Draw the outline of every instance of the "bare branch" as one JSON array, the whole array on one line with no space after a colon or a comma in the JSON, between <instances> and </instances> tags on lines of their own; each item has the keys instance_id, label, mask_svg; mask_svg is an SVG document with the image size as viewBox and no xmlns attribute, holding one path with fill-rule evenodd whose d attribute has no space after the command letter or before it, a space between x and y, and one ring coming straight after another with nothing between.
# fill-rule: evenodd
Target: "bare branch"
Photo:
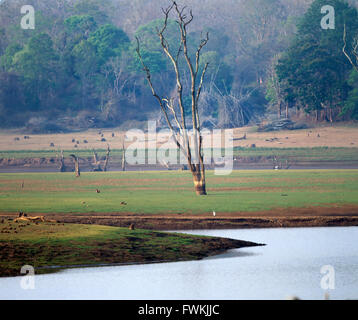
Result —
<instances>
[{"instance_id":1,"label":"bare branch","mask_svg":"<svg viewBox=\"0 0 358 320\"><path fill-rule=\"evenodd\" d=\"M167 108L171 111L176 122L178 128L181 134L182 132L183 134L183 130L184 130L181 126L181 125L177 116L177 114L174 107L174 99L172 98L168 99L163 99L163 100L166 104Z\"/></svg>"},{"instance_id":2,"label":"bare branch","mask_svg":"<svg viewBox=\"0 0 358 320\"><path fill-rule=\"evenodd\" d=\"M209 39L209 34L207 31L206 36L206 38L201 40L201 42L198 49L196 53L196 71L195 73L197 74L199 69L200 55L200 53L204 46L208 43Z\"/></svg>"},{"instance_id":3,"label":"bare branch","mask_svg":"<svg viewBox=\"0 0 358 320\"><path fill-rule=\"evenodd\" d=\"M358 73L358 54L357 50L358 46L358 40L357 42L353 44L353 54L356 58L356 63L354 63L352 59L348 53L346 51L347 43L346 36L347 38L346 29L346 24L344 24L344 30L343 39L344 45L342 50L345 56L346 56L350 63L355 69Z\"/></svg>"},{"instance_id":4,"label":"bare branch","mask_svg":"<svg viewBox=\"0 0 358 320\"><path fill-rule=\"evenodd\" d=\"M162 110L170 130L173 138L177 145L187 158L190 169L193 175L195 189L197 194L202 195L206 194L205 179L205 172L202 149L202 137L200 131L200 123L198 107L198 103L208 65L206 64L202 72L200 82L197 89L197 77L199 69L200 56L202 48L206 45L209 39L208 32L205 38L201 40L195 55L195 69L188 53L187 34L187 26L192 22L194 17L192 11L187 12L186 7L179 7L176 1L172 0L172 5L166 9L162 9L164 16L164 22L162 28L157 28L157 33L163 50L173 65L176 76L176 86L178 97L178 104L181 117L180 123L173 98L161 98L154 89L149 68L145 64L140 53L139 44L139 40L137 37L137 53L147 77L147 80L153 95L157 100ZM192 144L189 140L187 131L183 98L183 88L180 69L179 71L179 60L181 53L183 53L190 75L191 101L191 107L194 138ZM177 21L181 38L178 50L173 56L169 49L169 43L163 33L167 30L169 15L174 8L177 16ZM167 112L171 112L179 130L178 139L175 135L174 129ZM195 163L193 163L191 143L196 157ZM180 135L184 139L179 143Z\"/></svg>"}]
</instances>

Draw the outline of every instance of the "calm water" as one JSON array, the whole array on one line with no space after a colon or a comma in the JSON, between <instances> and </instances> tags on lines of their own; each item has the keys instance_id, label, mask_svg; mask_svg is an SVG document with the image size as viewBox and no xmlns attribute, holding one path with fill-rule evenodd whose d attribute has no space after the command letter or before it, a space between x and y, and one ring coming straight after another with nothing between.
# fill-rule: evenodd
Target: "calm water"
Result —
<instances>
[{"instance_id":1,"label":"calm water","mask_svg":"<svg viewBox=\"0 0 358 320\"><path fill-rule=\"evenodd\" d=\"M220 236L266 243L266 247L257 247L232 250L222 255L198 261L96 268L88 268L65 270L55 274L35 276L35 290L23 290L20 286L20 278L0 278L0 299L202 299L283 299L295 295L303 299L323 299L325 292L321 287L321 280L323 276L320 272L322 265L330 265L334 267L335 275L335 290L329 290L331 299L358 299L358 227L343 228L304 228L282 229L220 230L196 230L187 233Z\"/></svg>"}]
</instances>

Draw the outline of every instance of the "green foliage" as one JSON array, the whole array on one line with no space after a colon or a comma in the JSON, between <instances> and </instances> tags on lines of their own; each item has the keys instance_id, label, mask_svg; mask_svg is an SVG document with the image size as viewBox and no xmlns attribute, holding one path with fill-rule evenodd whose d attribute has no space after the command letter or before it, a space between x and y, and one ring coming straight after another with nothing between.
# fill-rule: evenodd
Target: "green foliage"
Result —
<instances>
[{"instance_id":1,"label":"green foliage","mask_svg":"<svg viewBox=\"0 0 358 320\"><path fill-rule=\"evenodd\" d=\"M22 46L17 43L10 43L12 44L8 45L3 56L0 57L0 63L1 67L6 71L10 71L13 66L14 61L14 57L16 53L22 50Z\"/></svg>"},{"instance_id":2,"label":"green foliage","mask_svg":"<svg viewBox=\"0 0 358 320\"><path fill-rule=\"evenodd\" d=\"M75 66L75 74L78 76L83 77L87 75L92 75L98 70L98 66L99 58L97 55L96 47L92 43L88 41L83 40L75 46L72 52L74 58Z\"/></svg>"},{"instance_id":3,"label":"green foliage","mask_svg":"<svg viewBox=\"0 0 358 320\"><path fill-rule=\"evenodd\" d=\"M169 71L170 67L169 66L171 63L163 51L157 32L163 27L164 19L157 19L139 27L135 33L135 35L140 41L140 48L142 57L144 62L151 71L152 74ZM176 22L169 19L166 31L164 32L164 36L166 39L169 46L169 51L174 57L180 46L180 32ZM131 46L131 54L133 58L133 64L132 68L138 72L142 71L142 66L136 52L137 43L134 41Z\"/></svg>"},{"instance_id":4,"label":"green foliage","mask_svg":"<svg viewBox=\"0 0 358 320\"><path fill-rule=\"evenodd\" d=\"M293 101L304 108L306 112L318 111L325 108L333 109L339 106L341 101L345 99L347 95L348 87L346 82L347 76L351 69L349 63L342 53L343 41L342 39L344 23L346 23L348 29L353 35L358 29L358 17L357 10L347 5L344 1L338 0L315 0L299 23L297 34L291 46L279 62L276 69L280 81L285 93L286 101ZM330 5L334 7L336 14L335 29L331 30L322 29L320 23L322 18L321 9L324 5Z\"/></svg>"},{"instance_id":5,"label":"green foliage","mask_svg":"<svg viewBox=\"0 0 358 320\"><path fill-rule=\"evenodd\" d=\"M109 1L107 0L80 0L75 4L74 8L74 12L79 15L85 15L92 16L97 24L99 25L104 24L109 22L109 18L107 14L105 8L109 7Z\"/></svg>"},{"instance_id":6,"label":"green foliage","mask_svg":"<svg viewBox=\"0 0 358 320\"><path fill-rule=\"evenodd\" d=\"M270 77L267 82L266 89L266 93L265 97L267 101L268 101L270 105L277 105L278 101L278 99L274 84L274 82Z\"/></svg>"},{"instance_id":7,"label":"green foliage","mask_svg":"<svg viewBox=\"0 0 358 320\"><path fill-rule=\"evenodd\" d=\"M102 63L106 62L112 57L116 56L120 57L122 54L122 52L128 48L130 42L128 36L120 29L110 24L107 24L102 26L92 33L89 37L88 42L95 46L99 58Z\"/></svg>"},{"instance_id":8,"label":"green foliage","mask_svg":"<svg viewBox=\"0 0 358 320\"><path fill-rule=\"evenodd\" d=\"M352 71L349 78L348 83L352 88L352 89L349 93L348 97L346 101L343 109L342 112L343 115L347 115L353 118L354 119L358 120L358 73L356 70L352 70Z\"/></svg>"},{"instance_id":9,"label":"green foliage","mask_svg":"<svg viewBox=\"0 0 358 320\"><path fill-rule=\"evenodd\" d=\"M141 47L146 50L153 52L163 52L157 32L163 27L164 19L157 19L139 27L135 33L135 36L139 38L141 43ZM169 51L175 56L180 44L180 32L179 28L177 24L174 20L169 19L167 23L167 27L164 33L164 37L165 37L169 46Z\"/></svg>"},{"instance_id":10,"label":"green foliage","mask_svg":"<svg viewBox=\"0 0 358 320\"><path fill-rule=\"evenodd\" d=\"M51 89L55 89L55 77L58 57L53 47L53 43L49 35L45 33L41 33L32 37L31 37L27 45L20 51L19 51L14 55L12 63L13 70L17 72L24 80L24 82L28 96L29 108L35 110L45 106L45 102L51 93Z\"/></svg>"},{"instance_id":11,"label":"green foliage","mask_svg":"<svg viewBox=\"0 0 358 320\"><path fill-rule=\"evenodd\" d=\"M88 15L75 15L68 18L64 21L64 24L69 34L73 37L74 34L77 34L83 37L87 35L95 30L97 26L97 24L92 16Z\"/></svg>"},{"instance_id":12,"label":"green foliage","mask_svg":"<svg viewBox=\"0 0 358 320\"><path fill-rule=\"evenodd\" d=\"M51 121L62 119L65 126L76 121L85 127L116 126L127 120L142 120L152 116L155 106L149 98L151 94L143 78L142 67L135 52L136 46L135 35L140 39L142 56L152 73L152 80L159 92L173 92L175 77L170 61L163 52L157 32L163 26L163 19L152 19L161 16L160 5L154 8L152 3L143 1L123 0L117 3L111 0L87 0L65 1L61 7L54 0L41 5L40 0L33 0L36 7L36 30L24 30L19 27L19 0L13 0L0 3L0 76L4 83L0 113L1 122L21 126L33 117ZM307 8L303 2L286 2L279 0L247 0L229 4L225 2L217 6L214 0L208 0L205 7L193 1L194 20L188 29L188 46L192 61L196 50L205 33L209 31L209 42L202 51L200 72L207 61L209 65L200 102L203 110L201 120L220 123L220 106L213 93L213 83L225 100L229 94L237 97L253 92L241 105L246 122L252 120L257 121L268 105L276 104L278 100L268 70L273 58L281 52L285 52L277 68L280 79L281 92L289 106L303 108L308 112L324 109L333 109L338 119L338 110L344 106L342 116L354 118L355 92L347 81L351 68L342 53L342 32L343 20L347 25L349 44L357 30L357 12L340 0L315 0L303 19L298 19ZM333 5L336 9L336 30L321 30L321 5ZM180 41L180 33L176 21L169 19L165 35L171 53L176 54ZM11 119L7 113L10 105L16 103L15 113ZM299 20L297 34L293 40L294 24ZM9 86L19 86L22 96L15 87L11 91ZM230 126L235 125L231 122L222 125ZM186 63L181 56L179 63ZM9 99L12 91L15 97ZM15 95L21 97L20 102Z\"/></svg>"}]
</instances>

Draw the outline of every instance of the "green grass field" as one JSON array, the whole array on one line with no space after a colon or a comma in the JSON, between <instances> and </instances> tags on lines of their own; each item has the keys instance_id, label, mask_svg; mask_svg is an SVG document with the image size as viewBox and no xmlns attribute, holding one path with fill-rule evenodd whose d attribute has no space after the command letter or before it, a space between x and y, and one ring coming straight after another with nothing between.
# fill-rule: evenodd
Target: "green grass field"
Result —
<instances>
[{"instance_id":1,"label":"green grass field","mask_svg":"<svg viewBox=\"0 0 358 320\"><path fill-rule=\"evenodd\" d=\"M141 263L157 261L171 261L199 259L225 250L254 244L240 241L220 238L189 235L142 230L130 230L125 228L91 225L44 223L38 224L22 222L17 223L8 220L0 222L0 276L8 276L19 275L20 269L25 264L35 266L36 274L49 272L48 266L55 266L62 267L71 266L119 263Z\"/></svg>"},{"instance_id":2,"label":"green grass field","mask_svg":"<svg viewBox=\"0 0 358 320\"><path fill-rule=\"evenodd\" d=\"M227 176L215 176L213 172L207 172L207 196L199 197L194 194L192 180L190 172L171 171L151 172L116 172L82 173L80 178L76 178L73 173L38 173L0 174L0 211L4 212L73 213L117 212L143 214L160 214L183 213L192 214L218 212L248 212L268 210L277 208L343 205L349 204L354 205L358 204L358 170L266 170L250 171L235 171ZM96 189L100 189L100 193L96 193ZM127 205L120 205L124 201Z\"/></svg>"}]
</instances>

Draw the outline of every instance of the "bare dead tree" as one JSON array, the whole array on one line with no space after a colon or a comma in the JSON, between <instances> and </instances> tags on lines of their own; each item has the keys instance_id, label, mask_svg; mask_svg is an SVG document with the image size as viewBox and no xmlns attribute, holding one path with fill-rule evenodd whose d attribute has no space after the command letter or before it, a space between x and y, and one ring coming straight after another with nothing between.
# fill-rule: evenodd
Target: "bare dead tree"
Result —
<instances>
[{"instance_id":1,"label":"bare dead tree","mask_svg":"<svg viewBox=\"0 0 358 320\"><path fill-rule=\"evenodd\" d=\"M64 161L64 157L63 150L61 150L59 157L60 165L59 170L60 172L64 172L66 171L66 167Z\"/></svg>"},{"instance_id":2,"label":"bare dead tree","mask_svg":"<svg viewBox=\"0 0 358 320\"><path fill-rule=\"evenodd\" d=\"M163 166L169 170L170 170L170 166L168 162L163 160L160 161L160 162L162 165Z\"/></svg>"},{"instance_id":3,"label":"bare dead tree","mask_svg":"<svg viewBox=\"0 0 358 320\"><path fill-rule=\"evenodd\" d=\"M80 177L80 172L79 161L77 156L73 154L69 155L74 159L75 165L75 173L76 177Z\"/></svg>"},{"instance_id":4,"label":"bare dead tree","mask_svg":"<svg viewBox=\"0 0 358 320\"><path fill-rule=\"evenodd\" d=\"M103 169L104 172L108 171L107 170L109 160L110 156L110 150L111 152L109 144L107 144L107 150L104 164Z\"/></svg>"},{"instance_id":5,"label":"bare dead tree","mask_svg":"<svg viewBox=\"0 0 358 320\"><path fill-rule=\"evenodd\" d=\"M162 49L170 61L175 72L176 78L177 97L162 97L158 95L153 85L149 68L145 65L140 52L140 43L137 37L137 53L146 75L147 81L151 89L153 95L158 102L175 143L178 148L184 155L187 160L189 168L192 173L195 191L199 195L206 195L205 169L203 157L201 128L198 105L205 75L209 64L207 62L199 75L199 64L201 51L208 42L209 38L208 32L201 40L195 54L195 61L193 61L188 51L187 34L187 28L193 20L193 13L185 7L180 7L176 2L172 0L172 4L167 9L162 9L164 16L164 20L162 28L157 30L157 34L159 38ZM190 76L191 119L193 128L193 136L190 140L185 115L185 110L183 96L182 68L186 68ZM164 34L167 28L169 16L172 12L175 14L180 34L180 44L178 49L175 54L170 52L169 43ZM181 66L179 62L180 57L184 57L184 66Z\"/></svg>"},{"instance_id":6,"label":"bare dead tree","mask_svg":"<svg viewBox=\"0 0 358 320\"><path fill-rule=\"evenodd\" d=\"M344 24L344 28L343 41L344 45L342 50L344 54L347 58L356 71L358 72L358 36L354 38L352 45L351 51L352 57L347 51L347 39L346 24Z\"/></svg>"},{"instance_id":7,"label":"bare dead tree","mask_svg":"<svg viewBox=\"0 0 358 320\"><path fill-rule=\"evenodd\" d=\"M98 171L104 172L108 170L107 169L110 157L110 147L108 143L107 145L107 149L105 159L103 164L103 168L102 168L100 159L99 161L98 158L98 156L95 150L93 148L93 163L92 161L93 171L99 172Z\"/></svg>"},{"instance_id":8,"label":"bare dead tree","mask_svg":"<svg viewBox=\"0 0 358 320\"><path fill-rule=\"evenodd\" d=\"M101 167L100 166L100 160L99 162L98 157L96 152L93 148L93 161L92 166L94 167L93 170L94 171L102 171Z\"/></svg>"},{"instance_id":9,"label":"bare dead tree","mask_svg":"<svg viewBox=\"0 0 358 320\"><path fill-rule=\"evenodd\" d=\"M122 145L122 162L121 167L122 165L122 171L125 171L125 161L126 163L125 156L125 147L124 142L124 138L123 136Z\"/></svg>"}]
</instances>

